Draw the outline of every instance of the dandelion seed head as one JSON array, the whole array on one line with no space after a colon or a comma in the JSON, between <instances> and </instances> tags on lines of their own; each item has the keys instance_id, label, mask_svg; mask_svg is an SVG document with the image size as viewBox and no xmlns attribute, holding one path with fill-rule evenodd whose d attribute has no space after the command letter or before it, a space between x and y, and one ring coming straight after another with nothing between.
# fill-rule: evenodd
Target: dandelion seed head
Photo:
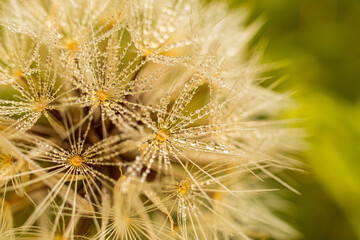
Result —
<instances>
[{"instance_id":1,"label":"dandelion seed head","mask_svg":"<svg viewBox=\"0 0 360 240\"><path fill-rule=\"evenodd\" d=\"M271 214L262 223L261 210L266 208L263 199L243 196L249 192L258 191L253 188L270 177L292 189L276 175L281 169L294 167L296 161L289 157L289 150L295 149L284 124L274 115L288 97L261 86L259 79L263 69L259 63L260 56L248 57L247 45L258 28L256 24L245 24L247 15L229 13L225 5L213 3L203 7L197 0L48 0L11 0L1 5L0 24L2 28L0 46L0 80L2 91L12 90L0 98L0 129L12 137L1 142L11 150L0 155L0 199L19 197L19 208L23 209L20 189L31 190L28 195L33 209L25 221L23 232L45 224L44 239L91 239L95 240L114 239L250 239L257 235L279 239L274 231L276 225L289 232L287 226ZM260 226L253 235L251 226ZM284 148L285 142L292 146ZM84 225L89 231L84 232Z\"/></svg>"}]
</instances>

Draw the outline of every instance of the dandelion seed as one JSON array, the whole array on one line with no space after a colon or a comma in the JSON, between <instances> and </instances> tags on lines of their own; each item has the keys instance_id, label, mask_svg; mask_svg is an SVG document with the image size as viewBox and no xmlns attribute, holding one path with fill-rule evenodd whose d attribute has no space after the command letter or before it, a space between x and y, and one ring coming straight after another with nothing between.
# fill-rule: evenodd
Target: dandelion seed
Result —
<instances>
[{"instance_id":1,"label":"dandelion seed","mask_svg":"<svg viewBox=\"0 0 360 240\"><path fill-rule=\"evenodd\" d=\"M66 43L66 47L71 51L75 51L79 49L79 43L76 41L69 39L68 39Z\"/></svg>"},{"instance_id":2,"label":"dandelion seed","mask_svg":"<svg viewBox=\"0 0 360 240\"><path fill-rule=\"evenodd\" d=\"M183 180L177 184L176 183L176 187L179 189L177 190L180 195L180 196L184 196L184 195L188 194L191 187L191 182L188 180Z\"/></svg>"},{"instance_id":3,"label":"dandelion seed","mask_svg":"<svg viewBox=\"0 0 360 240\"><path fill-rule=\"evenodd\" d=\"M166 130L160 129L158 133L157 132L156 140L158 140L162 142L167 141L165 140L169 137L167 133L166 134Z\"/></svg>"},{"instance_id":4,"label":"dandelion seed","mask_svg":"<svg viewBox=\"0 0 360 240\"><path fill-rule=\"evenodd\" d=\"M71 164L77 167L81 166L82 164L83 159L79 156L77 155L71 158Z\"/></svg>"},{"instance_id":5,"label":"dandelion seed","mask_svg":"<svg viewBox=\"0 0 360 240\"><path fill-rule=\"evenodd\" d=\"M50 55L53 53L49 53L45 60L42 58L40 52L42 48L38 44L33 51L31 59L22 59L17 64L22 67L23 77L18 81L11 81L7 83L8 87L20 94L16 96L17 100L12 100L0 99L0 115L6 118L10 117L14 122L11 126L22 132L32 128L41 116L45 116L50 123L58 127L57 121L49 111L59 107L58 104L59 99L67 93L73 90L73 88L67 89L66 83L59 84L59 78L64 77L63 73L59 73L61 67L59 62ZM21 58L21 51L17 57ZM5 73L6 69L3 70Z\"/></svg>"},{"instance_id":6,"label":"dandelion seed","mask_svg":"<svg viewBox=\"0 0 360 240\"><path fill-rule=\"evenodd\" d=\"M176 162L185 167L183 161L195 166L200 169L202 168L192 158L187 156L182 150L209 153L228 156L234 159L238 158L242 159L245 154L227 143L222 145L216 143L211 134L226 134L226 132L219 130L223 124L216 125L209 122L209 117L215 107L213 104L218 102L207 101L200 107L196 108L190 115L186 113L187 108L193 104L200 88L204 86L201 78L194 74L186 83L184 88L180 90L179 94L174 100L170 109L167 110L170 103L171 94L169 93L161 98L159 106L154 110L157 111L156 119L147 119L151 124L151 128L154 133L152 138L148 140L146 147L142 152L138 162L143 163L147 169L141 173L143 182L150 172L156 160L158 161L157 170L160 175L164 166L165 171L169 170L171 160ZM226 101L220 105L231 104ZM135 172L130 173L134 176ZM232 124L236 126L237 122ZM138 167L137 169L143 170Z\"/></svg>"},{"instance_id":7,"label":"dandelion seed","mask_svg":"<svg viewBox=\"0 0 360 240\"><path fill-rule=\"evenodd\" d=\"M189 1L172 1L174 0L166 1L160 0L157 4L162 7L155 7L153 2L150 0L138 0L134 1L129 1L127 9L129 21L128 27L131 35L135 42L135 46L144 57L155 62L167 64L171 64L179 62L179 57L183 56L189 52L186 48L196 44L196 40L192 38L187 24L191 5L195 8L196 3ZM186 63L188 61L184 58L180 62Z\"/></svg>"},{"instance_id":8,"label":"dandelion seed","mask_svg":"<svg viewBox=\"0 0 360 240\"><path fill-rule=\"evenodd\" d=\"M140 181L132 181L127 192L123 194L121 185L125 183L126 178L121 176L114 190L114 204L112 209L107 214L107 218L109 218L111 222L104 231L99 232L95 237L96 240L101 239L130 239L132 240L144 238L149 239L161 239L166 238L171 239L176 237L171 234L171 228L162 225L161 221L150 221L150 214L155 212L158 209L163 207L162 203L149 193L147 189L142 190L143 186L139 185ZM142 193L149 197L150 201L154 201L154 203L147 203L145 206L141 199L141 195ZM163 212L168 210L162 209Z\"/></svg>"}]
</instances>

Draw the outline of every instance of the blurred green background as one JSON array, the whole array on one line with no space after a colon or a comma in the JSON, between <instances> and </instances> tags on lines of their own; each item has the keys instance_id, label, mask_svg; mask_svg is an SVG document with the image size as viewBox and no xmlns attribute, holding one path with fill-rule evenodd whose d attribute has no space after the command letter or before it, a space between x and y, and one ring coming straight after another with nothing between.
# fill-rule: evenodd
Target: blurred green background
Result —
<instances>
[{"instance_id":1,"label":"blurred green background","mask_svg":"<svg viewBox=\"0 0 360 240\"><path fill-rule=\"evenodd\" d=\"M286 81L278 89L295 89L294 97L299 104L299 109L292 115L302 118L301 126L307 131L309 145L302 157L307 165L308 173L296 175L292 183L302 194L301 196L291 196L290 200L294 210L285 217L302 233L301 239L308 240L353 240L360 239L360 0L228 0L232 8L245 7L251 10L250 22L255 19L263 18L266 22L254 41L257 44L265 41L267 46L264 55L264 63L278 63L281 67L264 74L276 78L283 76L287 77Z\"/></svg>"}]
</instances>

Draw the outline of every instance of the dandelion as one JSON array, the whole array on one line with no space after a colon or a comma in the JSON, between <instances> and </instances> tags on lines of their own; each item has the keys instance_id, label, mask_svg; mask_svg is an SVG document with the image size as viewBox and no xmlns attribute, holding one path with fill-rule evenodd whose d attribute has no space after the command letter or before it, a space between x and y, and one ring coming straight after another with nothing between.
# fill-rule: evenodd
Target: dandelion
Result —
<instances>
[{"instance_id":1,"label":"dandelion","mask_svg":"<svg viewBox=\"0 0 360 240\"><path fill-rule=\"evenodd\" d=\"M27 160L30 166L30 170L7 176L4 180L13 180L14 178L26 175L36 175L37 177L18 185L24 187L42 181L46 181L46 185L52 188L52 189L34 210L31 215L24 224L24 226L31 226L58 196L64 200L57 210L52 232L54 236L57 225L62 213L66 210L66 204L71 206L71 215L73 219L78 215L77 210L88 215L94 214L94 207L102 205L100 199L103 192L98 185L110 188L115 184L115 181L93 167L97 165L102 166L118 166L121 164L107 161L122 152L120 145L116 144L121 139L117 136L110 137L94 144L88 148L84 149L85 140L90 129L90 124L87 124L85 129L79 126L76 136L74 132L68 137L68 149L64 149L57 145L44 139L34 138L31 135L26 138L27 143L20 139L13 143L25 152L29 152L27 155ZM64 128L69 129L71 120L64 121ZM80 190L82 194L78 193Z\"/></svg>"},{"instance_id":2,"label":"dandelion","mask_svg":"<svg viewBox=\"0 0 360 240\"><path fill-rule=\"evenodd\" d=\"M147 57L154 61L166 61L171 62L172 57L177 57L183 54L188 46L194 44L194 41L189 33L188 25L191 1L159 1L158 3L160 7L155 7L151 0L138 0L136 1L129 1L128 13L130 18L128 28L131 35L135 42L135 46L145 58ZM168 56L165 58L162 56Z\"/></svg>"},{"instance_id":3,"label":"dandelion","mask_svg":"<svg viewBox=\"0 0 360 240\"><path fill-rule=\"evenodd\" d=\"M161 201L152 190L149 186L145 186L138 181L132 181L130 185L128 185L129 189L125 194L122 190L122 186L126 181L126 176L121 176L114 189L114 203L111 209L105 209L106 214L105 217L110 222L105 229L99 232L95 237L95 239L160 239L168 238L166 239L176 238L170 227L166 226L160 221L152 219L150 215L158 210L166 214L169 219L171 219L170 213L165 208ZM145 196L149 199L144 202L142 201L141 196Z\"/></svg>"},{"instance_id":4,"label":"dandelion","mask_svg":"<svg viewBox=\"0 0 360 240\"><path fill-rule=\"evenodd\" d=\"M153 131L152 137L145 143L145 146L138 160L146 165L146 169L142 174L142 181L145 181L146 176L150 173L153 163L157 159L158 172L161 174L162 166L167 172L170 165L171 158L184 167L183 159L200 169L202 168L195 161L188 157L186 151L209 153L222 155L226 155L230 158L238 156L242 156L241 152L229 149L226 145L221 145L217 144L212 137L212 133L222 133L221 124L216 125L209 122L209 114L215 111L218 106L214 106L214 102L206 102L203 107L194 108L197 109L189 113L187 109L195 100L200 88L204 88L202 79L196 73L186 82L184 87L172 104L171 108L169 108L172 93L168 93L160 99L160 105L155 109L160 109L154 120L147 120L152 124L151 128ZM134 173L131 167L130 172Z\"/></svg>"},{"instance_id":5,"label":"dandelion","mask_svg":"<svg viewBox=\"0 0 360 240\"><path fill-rule=\"evenodd\" d=\"M123 1L112 1L108 0L104 1L80 1L64 0L66 1L51 0L46 3L39 0L34 0L30 2L13 1L9 4L3 4L2 9L1 23L13 32L21 33L41 41L45 41L49 45L56 46L65 50L75 51L78 49L79 41L84 38L90 38L93 33L103 33L103 31L115 18L124 6ZM35 11L27 11L32 8Z\"/></svg>"},{"instance_id":6,"label":"dandelion","mask_svg":"<svg viewBox=\"0 0 360 240\"><path fill-rule=\"evenodd\" d=\"M274 215L263 196L276 198L276 191L265 181L271 178L296 193L294 188L280 178L278 174L284 169L299 170L299 165L292 155L300 146L297 130L289 127L290 120L278 120L275 115L289 105L288 96L263 87L260 75L266 67L259 64L260 53L247 54L247 45L260 26L260 21L245 26L247 14L229 13L224 4L212 3L205 7L196 0L105 0L61 0L14 0L2 3L0 11L0 92L0 198L1 202L0 223L1 239L90 239L100 240L121 239L262 239L266 238L287 239L296 234L287 224Z\"/></svg>"},{"instance_id":7,"label":"dandelion","mask_svg":"<svg viewBox=\"0 0 360 240\"><path fill-rule=\"evenodd\" d=\"M247 175L250 169L257 169L250 165L239 168L239 166L230 164L225 164L218 166L214 164L209 164L203 168L208 172L212 173L216 177L210 178L201 171L189 168L193 175L192 180L186 175L178 179L163 190L163 195L168 199L168 204L177 214L177 223L182 236L186 236L187 239L213 239L219 236L226 238L234 235L240 239L257 238L251 235L251 231L247 231L247 224L241 219L246 219L250 222L256 223L258 221L263 223L269 221L260 214L252 214L259 209L249 205L245 212L243 208L235 207L253 201L260 192L263 195L277 189L271 189L254 187L249 190L240 185L241 179L233 177L241 175ZM230 191L219 188L218 181L229 187ZM279 225L284 223L272 215L271 222L278 221ZM241 228L235 224L234 217L238 222L242 222ZM265 237L259 228L256 232L262 237ZM253 180L250 175L246 176L248 182L252 182ZM231 198L232 204L227 203ZM222 174L227 171L226 175ZM216 223L211 221L219 221Z\"/></svg>"},{"instance_id":8,"label":"dandelion","mask_svg":"<svg viewBox=\"0 0 360 240\"><path fill-rule=\"evenodd\" d=\"M33 42L33 49L28 58L24 58L23 53L20 49L16 48L10 49L15 52L16 60L15 65L21 72L20 79L10 75L11 69L6 65L0 70L7 81L5 82L10 91L14 91L14 96L16 100L8 99L0 99L0 107L1 115L6 118L10 118L13 122L10 127L22 132L32 128L41 116L45 116L51 125L57 126L57 120L51 115L51 110L61 107L58 102L61 97L73 90L66 82L63 82L59 79L65 77L66 72L62 72L62 65L53 57L54 52L49 52L44 56L41 55L42 46Z\"/></svg>"},{"instance_id":9,"label":"dandelion","mask_svg":"<svg viewBox=\"0 0 360 240\"><path fill-rule=\"evenodd\" d=\"M131 99L136 96L151 89L151 81L154 81L164 70L162 69L143 76L135 76L147 62L141 59L141 57L132 51L133 41L126 41L125 31L115 33L104 39L99 39L95 38L89 45L84 45L77 55L78 63L74 72L73 84L81 90L80 96L73 97L74 103L84 107L90 107L88 114L90 117L99 106L102 120L104 122L106 117L115 125L120 129L128 128L126 129L140 128L138 122L143 121L143 116L147 112L148 108Z\"/></svg>"}]
</instances>

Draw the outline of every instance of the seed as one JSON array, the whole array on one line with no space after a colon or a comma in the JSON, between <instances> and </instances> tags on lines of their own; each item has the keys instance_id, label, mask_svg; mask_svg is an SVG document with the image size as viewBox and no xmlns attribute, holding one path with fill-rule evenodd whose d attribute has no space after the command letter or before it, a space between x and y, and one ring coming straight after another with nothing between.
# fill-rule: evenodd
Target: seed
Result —
<instances>
[{"instance_id":1,"label":"seed","mask_svg":"<svg viewBox=\"0 0 360 240\"><path fill-rule=\"evenodd\" d=\"M105 101L108 99L108 95L103 91L99 91L98 93L97 91L97 95L99 100L104 102Z\"/></svg>"},{"instance_id":2,"label":"seed","mask_svg":"<svg viewBox=\"0 0 360 240\"><path fill-rule=\"evenodd\" d=\"M157 135L156 139L163 142L166 141L169 136L166 131L167 130L163 130L163 129L159 131Z\"/></svg>"},{"instance_id":3,"label":"seed","mask_svg":"<svg viewBox=\"0 0 360 240\"><path fill-rule=\"evenodd\" d=\"M77 155L73 157L72 156L71 161L72 165L77 166L77 167L82 165L82 163L83 159L78 155Z\"/></svg>"}]
</instances>

